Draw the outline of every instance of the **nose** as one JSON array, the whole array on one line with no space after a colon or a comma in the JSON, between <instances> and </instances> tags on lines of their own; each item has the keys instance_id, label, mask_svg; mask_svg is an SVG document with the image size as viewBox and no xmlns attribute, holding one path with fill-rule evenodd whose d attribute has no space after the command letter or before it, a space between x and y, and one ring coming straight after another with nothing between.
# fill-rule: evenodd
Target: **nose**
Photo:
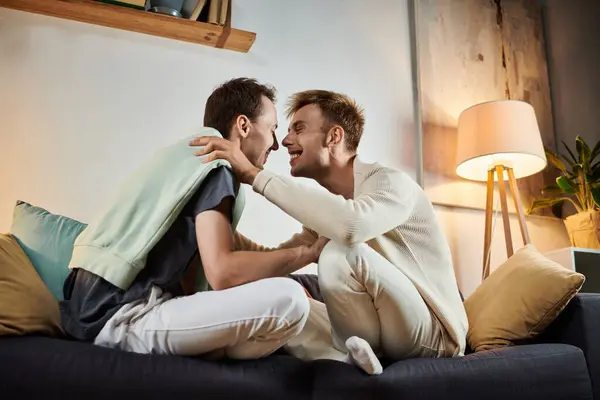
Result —
<instances>
[{"instance_id":1,"label":"nose","mask_svg":"<svg viewBox=\"0 0 600 400\"><path fill-rule=\"evenodd\" d=\"M285 147L290 147L288 146L292 145L291 135L289 132L284 138L282 142L282 145Z\"/></svg>"},{"instance_id":2,"label":"nose","mask_svg":"<svg viewBox=\"0 0 600 400\"><path fill-rule=\"evenodd\" d=\"M271 146L271 150L274 151L278 150L280 146L274 133L273 135L273 145Z\"/></svg>"}]
</instances>

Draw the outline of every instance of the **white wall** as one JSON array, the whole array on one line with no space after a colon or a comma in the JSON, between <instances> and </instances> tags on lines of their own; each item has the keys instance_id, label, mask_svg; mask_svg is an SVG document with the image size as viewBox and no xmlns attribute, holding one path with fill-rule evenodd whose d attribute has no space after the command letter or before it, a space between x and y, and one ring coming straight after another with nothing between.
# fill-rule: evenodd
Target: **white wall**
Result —
<instances>
[{"instance_id":1,"label":"white wall","mask_svg":"<svg viewBox=\"0 0 600 400\"><path fill-rule=\"evenodd\" d=\"M257 41L248 55L0 8L0 209L0 231L9 231L14 201L21 199L85 221L109 195L119 181L156 149L192 132L201 125L204 102L214 86L227 79L238 76L252 76L278 86L281 110L287 96L297 90L321 88L343 91L356 98L366 108L367 128L360 150L364 158L402 168L414 176L415 154L408 29L406 1L321 0L299 1L255 0L233 2L234 27L257 31ZM474 290L480 277L483 236L483 213L476 211L436 207L451 244L460 286L466 296ZM300 225L248 189L248 207L239 227L242 232L264 244L274 245L298 230ZM566 242L560 221L529 222L534 243L551 248L562 247ZM280 173L288 174L288 158L281 150L270 157L268 168ZM499 219L494 240L492 264L497 266L504 254L501 222ZM279 138L284 136L287 124L281 112Z\"/></svg>"},{"instance_id":2,"label":"white wall","mask_svg":"<svg viewBox=\"0 0 600 400\"><path fill-rule=\"evenodd\" d=\"M438 217L442 224L451 249L458 283L462 293L466 297L470 296L481 282L483 259L483 250L485 219L483 211L474 209L440 206L435 206ZM568 236L562 220L554 218L535 216L527 216L527 224L532 244L541 252L545 253L557 249L570 246ZM497 198L496 201L495 214L490 259L490 266L492 272L507 259L503 222ZM517 216L510 214L510 224L514 252L523 246Z\"/></svg>"},{"instance_id":3,"label":"white wall","mask_svg":"<svg viewBox=\"0 0 600 400\"><path fill-rule=\"evenodd\" d=\"M279 91L280 128L277 135L282 139L288 126L282 112L286 98L295 91L313 88L329 89L348 93L366 108L367 127L361 152L366 160L376 160L405 169L414 176L415 153L407 10L406 1L384 0L373 4L362 0L298 1L255 0L233 2L233 27L257 32L256 41L249 54L239 53L0 8L0 161L3 169L0 185L0 232L9 230L14 202L21 199L85 221L109 195L117 183L156 149L192 132L201 125L205 100L215 86L225 80L239 76L250 76L275 85ZM239 230L260 242L273 246L297 231L300 225L248 189L249 201ZM289 173L288 158L283 150L270 156L268 168L280 173Z\"/></svg>"}]
</instances>

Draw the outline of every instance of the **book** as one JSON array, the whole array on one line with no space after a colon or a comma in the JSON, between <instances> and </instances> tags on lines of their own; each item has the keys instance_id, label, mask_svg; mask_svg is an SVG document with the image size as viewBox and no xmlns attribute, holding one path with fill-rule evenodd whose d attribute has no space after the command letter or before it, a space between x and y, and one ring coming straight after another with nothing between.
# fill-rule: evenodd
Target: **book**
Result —
<instances>
[{"instance_id":1,"label":"book","mask_svg":"<svg viewBox=\"0 0 600 400\"><path fill-rule=\"evenodd\" d=\"M213 0L204 0L204 4L196 21L207 23L209 22L209 15L210 5Z\"/></svg>"},{"instance_id":2,"label":"book","mask_svg":"<svg viewBox=\"0 0 600 400\"><path fill-rule=\"evenodd\" d=\"M230 9L230 4L231 0L221 0L221 4L218 22L220 26L221 25L226 25L228 18L228 12Z\"/></svg>"},{"instance_id":3,"label":"book","mask_svg":"<svg viewBox=\"0 0 600 400\"><path fill-rule=\"evenodd\" d=\"M206 0L199 0L197 4L193 10L189 18L191 20L192 20L196 21L200 15L206 3Z\"/></svg>"},{"instance_id":4,"label":"book","mask_svg":"<svg viewBox=\"0 0 600 400\"><path fill-rule=\"evenodd\" d=\"M97 1L105 3L110 4L132 8L141 10L145 10L146 2L146 0L95 0Z\"/></svg>"},{"instance_id":5,"label":"book","mask_svg":"<svg viewBox=\"0 0 600 400\"><path fill-rule=\"evenodd\" d=\"M184 18L192 20L197 20L198 16L197 14L195 18L191 18L197 8L201 9L207 1L208 0L184 0L181 10L181 13Z\"/></svg>"},{"instance_id":6,"label":"book","mask_svg":"<svg viewBox=\"0 0 600 400\"><path fill-rule=\"evenodd\" d=\"M221 5L222 0L210 0L209 10L208 17L208 22L212 24L219 24L219 17Z\"/></svg>"}]
</instances>

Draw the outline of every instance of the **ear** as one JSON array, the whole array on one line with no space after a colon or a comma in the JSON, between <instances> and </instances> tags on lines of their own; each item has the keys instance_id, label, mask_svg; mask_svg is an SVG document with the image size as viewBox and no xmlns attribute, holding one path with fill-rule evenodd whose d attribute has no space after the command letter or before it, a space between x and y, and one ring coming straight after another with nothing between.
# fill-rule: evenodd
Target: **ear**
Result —
<instances>
[{"instance_id":1,"label":"ear","mask_svg":"<svg viewBox=\"0 0 600 400\"><path fill-rule=\"evenodd\" d=\"M336 145L342 143L344 139L344 132L343 128L338 125L333 125L329 130L327 133L326 138L326 143L329 147L330 146Z\"/></svg>"},{"instance_id":2,"label":"ear","mask_svg":"<svg viewBox=\"0 0 600 400\"><path fill-rule=\"evenodd\" d=\"M247 116L243 115L238 115L235 121L234 127L240 136L245 139L249 135L250 131L250 127L251 123Z\"/></svg>"}]
</instances>

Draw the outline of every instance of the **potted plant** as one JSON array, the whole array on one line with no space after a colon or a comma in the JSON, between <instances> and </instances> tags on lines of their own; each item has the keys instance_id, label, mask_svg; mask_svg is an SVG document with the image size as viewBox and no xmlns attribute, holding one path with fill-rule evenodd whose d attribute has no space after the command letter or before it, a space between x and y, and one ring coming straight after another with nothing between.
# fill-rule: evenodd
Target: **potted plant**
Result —
<instances>
[{"instance_id":1,"label":"potted plant","mask_svg":"<svg viewBox=\"0 0 600 400\"><path fill-rule=\"evenodd\" d=\"M600 161L595 160L600 154L600 141L596 144L593 150L577 135L576 140L576 155L563 140L562 144L568 153L555 152L545 149L547 160L560 171L560 176L556 180L556 184L545 187L541 192L544 197L533 201L528 211L530 213L537 209L562 205L566 200L575 207L576 213L564 219L565 224L572 246L577 247L600 249Z\"/></svg>"}]
</instances>

